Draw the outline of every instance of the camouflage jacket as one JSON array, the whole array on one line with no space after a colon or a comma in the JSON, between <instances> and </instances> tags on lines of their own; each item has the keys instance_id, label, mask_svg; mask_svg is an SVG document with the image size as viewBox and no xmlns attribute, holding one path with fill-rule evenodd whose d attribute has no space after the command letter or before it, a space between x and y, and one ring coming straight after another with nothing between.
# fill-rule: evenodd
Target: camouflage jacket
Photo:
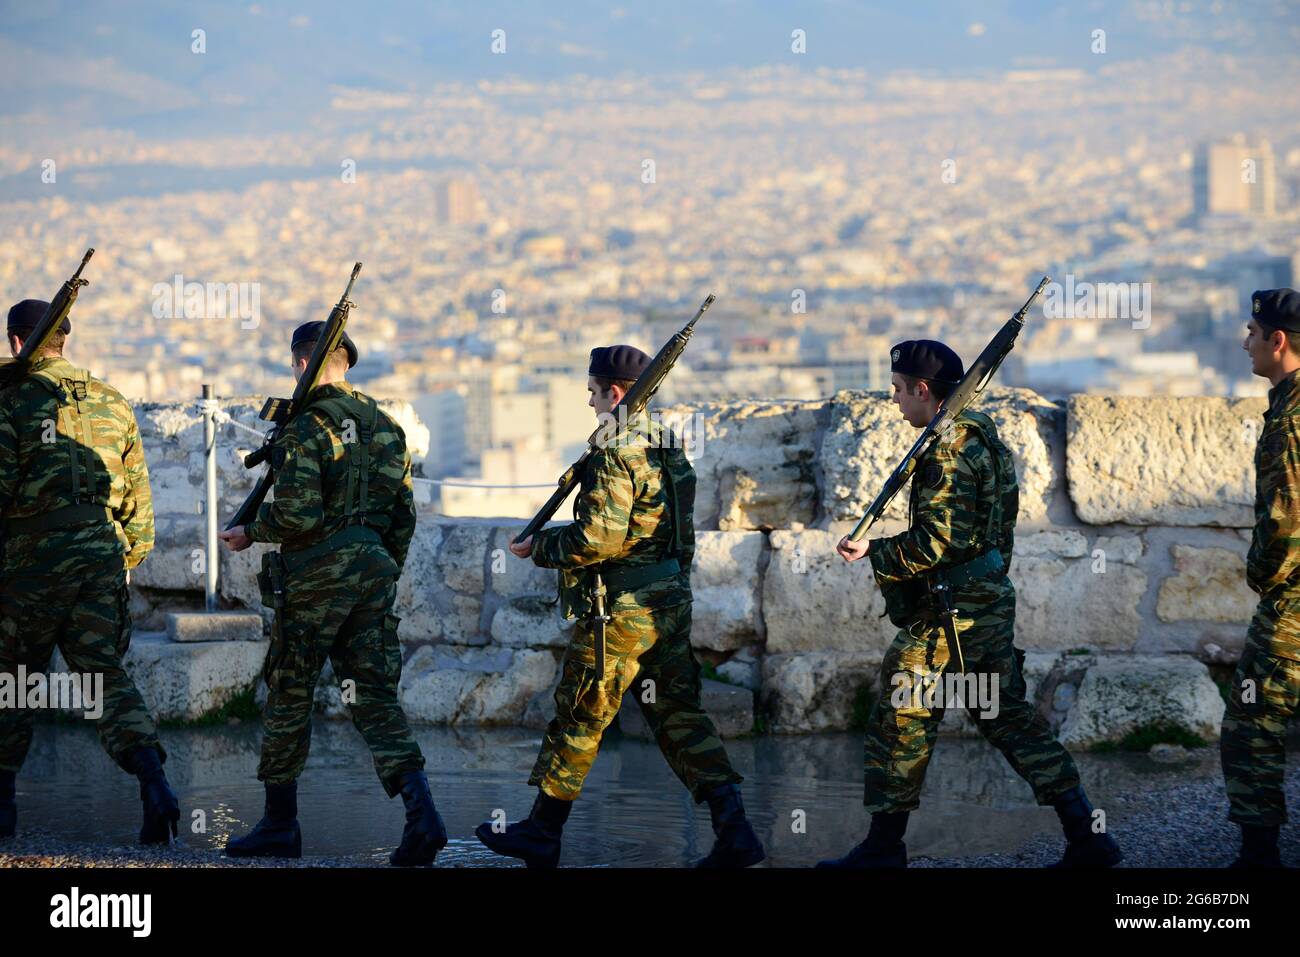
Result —
<instances>
[{"instance_id":1,"label":"camouflage jacket","mask_svg":"<svg viewBox=\"0 0 1300 957\"><path fill-rule=\"evenodd\" d=\"M1269 390L1269 406L1264 415L1264 425L1255 448L1256 491L1253 534L1247 560L1247 581L1252 589L1266 597L1294 596L1300 592L1300 373L1298 369Z\"/></svg>"},{"instance_id":2,"label":"camouflage jacket","mask_svg":"<svg viewBox=\"0 0 1300 957\"><path fill-rule=\"evenodd\" d=\"M970 561L993 546L999 549L1005 562L1010 562L1019 502L1019 488L1011 453L998 437L996 427L987 415L968 410L956 418L951 432L918 461L911 482L908 531L872 542L869 557L878 584L883 590L936 570ZM973 582L955 592L958 599L986 591L988 586ZM1011 587L1004 573L991 584L1004 588Z\"/></svg>"},{"instance_id":3,"label":"camouflage jacket","mask_svg":"<svg viewBox=\"0 0 1300 957\"><path fill-rule=\"evenodd\" d=\"M590 457L574 502L574 521L567 525L543 529L535 534L531 556L537 566L560 569L560 594L565 617L584 617L590 613L588 589L591 569L652 565L670 556L675 519L680 542L678 575L612 596L607 613L669 607L692 600L690 570L694 552L693 511L697 477L674 433L643 412L629 422L625 435L616 437ZM665 481L665 468L671 474L675 513L670 504L669 483Z\"/></svg>"},{"instance_id":4,"label":"camouflage jacket","mask_svg":"<svg viewBox=\"0 0 1300 957\"><path fill-rule=\"evenodd\" d=\"M120 556L128 569L139 565L154 546L154 515L148 475L139 429L130 405L118 391L58 356L38 359L24 378L0 394L0 515L6 520L35 518L78 504L103 505L113 518L78 522L76 526L6 536L6 564L25 564L43 553L72 549L86 560Z\"/></svg>"},{"instance_id":5,"label":"camouflage jacket","mask_svg":"<svg viewBox=\"0 0 1300 957\"><path fill-rule=\"evenodd\" d=\"M273 445L272 463L276 470L271 501L264 503L244 531L255 541L278 543L293 550L317 545L349 524L349 506L357 513L364 511L364 524L375 530L398 570L403 566L416 524L410 457L403 430L391 417L371 405L374 401L345 382L320 385L310 393L304 410L287 424ZM352 499L349 503L350 445L354 453L364 439L365 427L373 415L374 428L370 438L364 492L366 499L364 510L359 507L362 490L359 459L357 474L352 476Z\"/></svg>"}]
</instances>

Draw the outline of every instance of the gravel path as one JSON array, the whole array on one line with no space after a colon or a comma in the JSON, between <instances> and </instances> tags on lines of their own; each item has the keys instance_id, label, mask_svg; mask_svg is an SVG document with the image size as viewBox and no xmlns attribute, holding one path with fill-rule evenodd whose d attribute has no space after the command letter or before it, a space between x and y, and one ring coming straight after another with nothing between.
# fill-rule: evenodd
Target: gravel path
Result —
<instances>
[{"instance_id":1,"label":"gravel path","mask_svg":"<svg viewBox=\"0 0 1300 957\"><path fill-rule=\"evenodd\" d=\"M1120 867L1217 868L1226 866L1235 858L1240 842L1240 829L1226 819L1226 800L1221 777L1214 776L1158 790L1117 796L1109 803L1120 805L1110 813L1111 829L1125 856ZM1065 843L1059 833L1036 836L1016 852L975 857L938 859L918 858L909 862L913 867L1043 867L1060 859ZM1291 765L1284 783L1291 818L1281 831L1280 843L1283 865L1300 868L1300 768Z\"/></svg>"}]
</instances>

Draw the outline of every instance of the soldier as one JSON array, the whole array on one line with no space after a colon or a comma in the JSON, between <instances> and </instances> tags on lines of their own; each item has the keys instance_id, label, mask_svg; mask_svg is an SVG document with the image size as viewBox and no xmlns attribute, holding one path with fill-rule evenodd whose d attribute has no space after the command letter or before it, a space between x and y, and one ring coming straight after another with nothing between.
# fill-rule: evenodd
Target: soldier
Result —
<instances>
[{"instance_id":1,"label":"soldier","mask_svg":"<svg viewBox=\"0 0 1300 957\"><path fill-rule=\"evenodd\" d=\"M389 857L394 866L430 865L448 840L423 771L424 760L397 699L402 660L394 608L397 584L416 525L410 461L403 430L367 396L346 383L346 371L358 361L357 348L346 334L329 357L304 409L283 428L270 454L275 473L272 502L261 505L253 521L220 534L228 547L237 552L257 541L281 544L280 552L266 552L259 580L263 602L276 611L264 675L269 690L258 779L266 785L265 815L247 836L230 840L225 851L232 857L301 857L301 833L297 818L297 782L308 756L314 691L327 656L350 704L352 720L371 750L376 771L389 798L401 793L407 813L401 844ZM292 336L292 367L296 379L304 375L324 322L299 325Z\"/></svg>"},{"instance_id":2,"label":"soldier","mask_svg":"<svg viewBox=\"0 0 1300 957\"><path fill-rule=\"evenodd\" d=\"M1241 849L1234 867L1280 867L1279 832L1287 817L1283 787L1286 727L1300 704L1300 500L1300 348L1300 293L1291 289L1255 291L1243 349L1249 354L1253 373L1269 380L1268 406L1255 452L1256 485L1255 524L1247 560L1246 581L1260 596L1230 691L1221 730L1221 758L1229 806L1229 819L1241 827Z\"/></svg>"},{"instance_id":3,"label":"soldier","mask_svg":"<svg viewBox=\"0 0 1300 957\"><path fill-rule=\"evenodd\" d=\"M822 868L906 867L906 849L902 840L910 812L919 806L919 795L947 698L937 703L918 693L923 682L959 665L958 642L968 678L984 673L997 683L997 708L969 710L983 736L1002 752L1016 772L1030 784L1040 805L1054 806L1069 841L1060 866L1112 866L1123 856L1111 835L1094 832L1092 810L1072 760L1026 699L1022 652L1013 646L1015 593L1007 574L1018 508L1018 486L1012 458L988 415L968 410L955 419L952 431L918 461L911 482L909 530L896 536L864 542L841 539L836 551L850 563L868 555L892 621L901 628L881 666L881 692L870 715L866 737L864 805L873 816L868 837L842 858L819 863ZM963 376L962 362L955 352L939 341L917 340L900 343L891 351L893 399L910 425L925 428ZM939 611L945 582L956 612L954 637L949 641Z\"/></svg>"},{"instance_id":4,"label":"soldier","mask_svg":"<svg viewBox=\"0 0 1300 957\"><path fill-rule=\"evenodd\" d=\"M166 756L143 699L121 662L132 636L128 589L129 571L143 561L154 545L154 519L148 475L139 430L130 405L118 391L67 361L61 354L72 324L66 318L42 354L34 358L29 373L0 395L0 515L3 519L3 573L0 577L0 670L14 676L21 665L29 673L44 672L57 645L70 671L93 683L102 678L102 713L96 724L102 745L117 764L139 779L143 813L140 843L165 844L178 832L179 804L162 771ZM0 708L0 837L15 831L15 777L29 750L33 729L33 710ZM7 331L11 353L16 356L50 304L25 299L8 310Z\"/></svg>"},{"instance_id":5,"label":"soldier","mask_svg":"<svg viewBox=\"0 0 1300 957\"><path fill-rule=\"evenodd\" d=\"M742 777L733 770L713 724L700 705L700 670L690 644L692 601L690 574L694 550L693 510L696 476L674 435L642 411L590 458L575 501L572 524L546 529L510 547L513 553L542 567L559 569L562 612L580 619L564 659L561 679L555 693L556 714L549 724L528 783L539 790L529 817L502 829L488 821L475 830L481 842L497 853L522 859L531 867L556 867L560 856L562 828L598 751L603 732L616 716L625 693L641 673L639 705L668 763L698 803L708 801L716 842L699 867L746 867L764 859L763 848L745 816L739 787ZM615 408L651 360L637 348L621 345L592 349L589 368L589 404L600 418ZM604 678L597 681L591 592L598 574L608 595Z\"/></svg>"}]
</instances>

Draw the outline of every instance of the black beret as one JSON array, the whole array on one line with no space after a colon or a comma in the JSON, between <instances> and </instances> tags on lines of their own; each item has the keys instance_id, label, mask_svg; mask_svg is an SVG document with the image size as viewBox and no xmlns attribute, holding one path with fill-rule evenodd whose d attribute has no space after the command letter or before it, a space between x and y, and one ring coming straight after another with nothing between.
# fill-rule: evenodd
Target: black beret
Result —
<instances>
[{"instance_id":1,"label":"black beret","mask_svg":"<svg viewBox=\"0 0 1300 957\"><path fill-rule=\"evenodd\" d=\"M1300 332L1300 292L1287 288L1268 290L1257 290L1252 295L1252 317L1260 324L1275 329L1291 332Z\"/></svg>"},{"instance_id":2,"label":"black beret","mask_svg":"<svg viewBox=\"0 0 1300 957\"><path fill-rule=\"evenodd\" d=\"M320 338L326 324L324 321L311 321L302 324L295 329L292 337L291 348L296 348L300 343L309 342L314 342ZM357 348L345 331L342 336L341 345L347 351L349 368L355 366L359 356Z\"/></svg>"},{"instance_id":3,"label":"black beret","mask_svg":"<svg viewBox=\"0 0 1300 957\"><path fill-rule=\"evenodd\" d=\"M34 330L44 315L50 304L45 301L32 299L28 299L17 303L10 308L7 319L7 331L22 334L29 333ZM60 328L63 333L68 334L71 330L71 322L66 316Z\"/></svg>"},{"instance_id":4,"label":"black beret","mask_svg":"<svg viewBox=\"0 0 1300 957\"><path fill-rule=\"evenodd\" d=\"M943 343L933 340L908 340L897 344L891 349L891 371L924 379L955 384L959 382L963 374L962 360L955 352Z\"/></svg>"},{"instance_id":5,"label":"black beret","mask_svg":"<svg viewBox=\"0 0 1300 957\"><path fill-rule=\"evenodd\" d=\"M617 345L591 349L588 375L611 379L626 380L636 380L652 360L646 353L630 345Z\"/></svg>"}]
</instances>

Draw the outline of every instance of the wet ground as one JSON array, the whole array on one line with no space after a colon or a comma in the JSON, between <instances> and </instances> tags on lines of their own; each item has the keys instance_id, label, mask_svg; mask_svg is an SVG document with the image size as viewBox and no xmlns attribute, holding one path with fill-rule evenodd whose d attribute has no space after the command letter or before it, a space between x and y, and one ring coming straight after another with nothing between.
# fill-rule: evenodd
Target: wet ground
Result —
<instances>
[{"instance_id":1,"label":"wet ground","mask_svg":"<svg viewBox=\"0 0 1300 957\"><path fill-rule=\"evenodd\" d=\"M733 762L745 777L745 804L769 852L769 865L799 867L842 853L863 837L869 817L861 810L861 736L850 734L758 737L727 742ZM610 735L565 831L564 866L684 866L706 853L712 841L707 809L695 806L652 744ZM1052 809L1036 807L1028 788L987 744L979 740L941 738L927 776L922 810L914 814L906 837L911 857L942 863L1040 863L1059 849L1059 829ZM76 845L131 845L139 823L137 786L107 758L89 726L41 724L18 784L19 842L0 848L0 857ZM519 866L488 853L473 836L473 828L499 808L512 821L527 812L534 792L525 785L540 735L531 729L417 730L437 804L448 826L452 842L438 859L441 866ZM382 864L401 833L402 806L384 796L362 741L349 724L318 719L298 798L305 857L334 863ZM255 776L261 733L256 723L230 727L165 731L167 772L183 803L183 847L198 858L217 857L228 836L250 827L261 814L263 791ZM1077 755L1093 804L1107 810L1118 835L1130 816L1151 812L1154 795L1184 791L1194 813L1217 828L1224 815L1216 750L1205 748L1171 764L1132 754ZM1223 845L1219 856L1230 852L1230 828L1208 842ZM1205 837L1163 838L1204 845ZM1173 858L1192 863L1197 847ZM1295 842L1290 827L1283 840Z\"/></svg>"}]
</instances>

